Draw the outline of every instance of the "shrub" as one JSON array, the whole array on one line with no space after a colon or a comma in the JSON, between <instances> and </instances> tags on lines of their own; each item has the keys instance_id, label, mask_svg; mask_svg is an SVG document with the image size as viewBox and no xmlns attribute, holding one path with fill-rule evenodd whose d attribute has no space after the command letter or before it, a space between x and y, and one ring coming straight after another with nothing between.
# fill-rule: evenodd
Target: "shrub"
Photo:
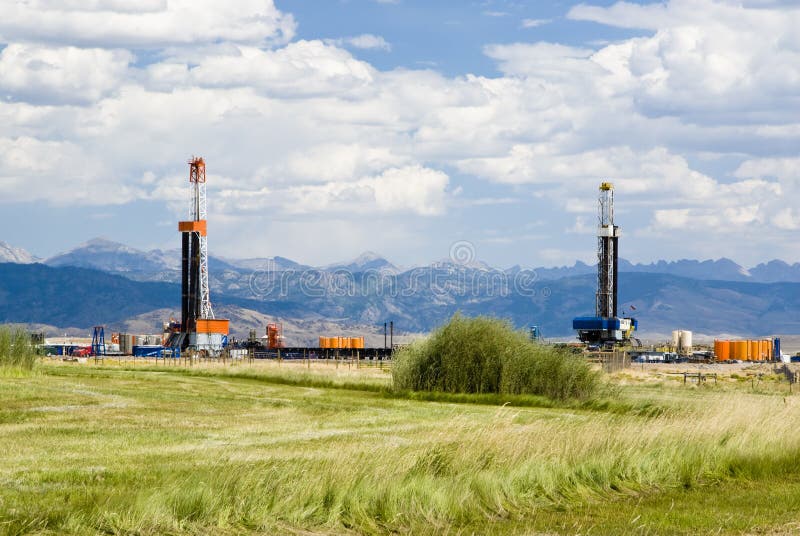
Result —
<instances>
[{"instance_id":1,"label":"shrub","mask_svg":"<svg viewBox=\"0 0 800 536\"><path fill-rule=\"evenodd\" d=\"M27 369L32 369L37 359L36 349L32 342L29 334L24 330L20 328L14 328L10 326L2 325L0 328L0 367L11 367Z\"/></svg>"},{"instance_id":2,"label":"shrub","mask_svg":"<svg viewBox=\"0 0 800 536\"><path fill-rule=\"evenodd\" d=\"M392 369L394 387L401 390L436 391L458 393L493 393L542 395L559 400L574 398L586 399L592 397L598 390L600 381L598 373L592 370L584 359L566 350L532 342L524 332L515 330L505 321L485 317L465 318L457 314L445 325L433 332L428 339L413 344L397 352Z\"/></svg>"}]
</instances>

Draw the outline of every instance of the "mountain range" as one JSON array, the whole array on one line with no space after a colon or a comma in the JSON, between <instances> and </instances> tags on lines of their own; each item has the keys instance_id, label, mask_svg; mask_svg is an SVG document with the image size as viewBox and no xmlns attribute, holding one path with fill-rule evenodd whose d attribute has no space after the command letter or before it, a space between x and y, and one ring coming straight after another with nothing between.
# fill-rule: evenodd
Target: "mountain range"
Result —
<instances>
[{"instance_id":1,"label":"mountain range","mask_svg":"<svg viewBox=\"0 0 800 536\"><path fill-rule=\"evenodd\" d=\"M70 266L96 269L125 276L136 280L179 281L180 249L142 251L107 239L96 238L67 251L48 258L40 259L20 248L15 248L0 240L0 262L27 263L40 262L49 266ZM630 262L620 258L619 272L655 273L672 275L694 279L765 283L782 282L800 282L800 263L789 264L781 260L772 260L747 269L727 258L715 260L695 260L659 261L647 264ZM209 269L212 275L228 272L240 273L258 271L318 270L326 272L345 271L353 272L374 271L397 274L407 270L396 265L374 252L366 252L354 259L317 267L294 261L280 256L242 259L209 256ZM577 261L573 266L524 268L519 265L506 269L492 267L484 263L472 262L471 267L513 274L523 269L534 270L539 280L556 280L566 277L596 273L596 266ZM453 262L445 260L434 264Z\"/></svg>"},{"instance_id":2,"label":"mountain range","mask_svg":"<svg viewBox=\"0 0 800 536\"><path fill-rule=\"evenodd\" d=\"M526 269L517 266L502 271L480 263L460 264L449 260L414 268L400 268L375 253L367 253L354 260L316 268L279 257L238 260L212 257L210 263L213 303L218 311L234 319L234 333L243 336L265 317L282 321L294 327L291 344L311 344L322 328L361 331L378 337L386 320L393 320L398 331L428 332L458 311L468 315L487 314L504 318L521 327L538 324L547 337L571 337L571 318L594 310L595 267L579 262L571 267ZM178 265L179 251L142 251L104 240L94 240L44 261L2 243L0 253L14 262L0 264L0 321L86 329L98 323L127 330L134 318L146 323L178 312L180 294ZM707 335L761 336L777 333L800 333L800 267L775 260L746 270L727 258L714 261L682 261L647 264L620 263L620 308L639 319L642 333L664 335L675 329L689 329Z\"/></svg>"}]
</instances>

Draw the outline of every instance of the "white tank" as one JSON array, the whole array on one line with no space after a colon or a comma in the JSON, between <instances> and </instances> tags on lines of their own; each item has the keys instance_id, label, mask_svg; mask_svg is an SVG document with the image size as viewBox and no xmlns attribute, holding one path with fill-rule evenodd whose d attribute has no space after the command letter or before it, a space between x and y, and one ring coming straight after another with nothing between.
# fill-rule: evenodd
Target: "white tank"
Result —
<instances>
[{"instance_id":1,"label":"white tank","mask_svg":"<svg viewBox=\"0 0 800 536\"><path fill-rule=\"evenodd\" d=\"M681 330L680 333L680 346L681 352L685 355L691 354L693 342L692 337L692 332L687 330Z\"/></svg>"},{"instance_id":2,"label":"white tank","mask_svg":"<svg viewBox=\"0 0 800 536\"><path fill-rule=\"evenodd\" d=\"M673 348L678 349L680 344L680 337L681 331L679 330L674 330L672 333L672 344Z\"/></svg>"}]
</instances>

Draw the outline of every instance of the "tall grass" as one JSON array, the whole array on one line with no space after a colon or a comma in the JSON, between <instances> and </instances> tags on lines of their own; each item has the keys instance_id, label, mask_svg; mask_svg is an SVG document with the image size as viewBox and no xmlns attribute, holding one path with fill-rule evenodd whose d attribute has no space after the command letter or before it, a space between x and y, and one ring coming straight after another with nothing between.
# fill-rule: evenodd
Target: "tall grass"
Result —
<instances>
[{"instance_id":1,"label":"tall grass","mask_svg":"<svg viewBox=\"0 0 800 536\"><path fill-rule=\"evenodd\" d=\"M35 346L32 344L30 336L25 330L5 325L0 325L0 367L7 368L15 368L27 370L31 370L34 366L38 358Z\"/></svg>"},{"instance_id":2,"label":"tall grass","mask_svg":"<svg viewBox=\"0 0 800 536\"><path fill-rule=\"evenodd\" d=\"M78 382L46 394L45 404L74 403L57 397L110 396L134 397L130 407L87 406L84 417L74 416L65 424L62 417L38 411L27 418L52 425L37 427L37 437L18 452L9 448L0 476L8 483L0 516L0 535L4 524L15 532L136 534L341 533L372 534L517 533L502 526L506 521L533 521L545 509L567 518L598 502L625 517L625 498L665 494L664 510L676 494L691 488L748 480L766 482L797 477L800 442L795 403L772 405L781 399L710 393L681 412L649 419L555 411L546 413L504 408L461 411L428 404L388 404L368 395L361 399L341 390L315 393L287 387L265 393L241 378L190 378L190 384L170 373L149 373L134 381L128 376L95 378L76 376ZM255 392L284 401L267 411L252 412ZM49 455L56 444L74 461L68 466ZM0 447L24 437L26 427L16 427L13 437L0 438ZM16 472L12 461L29 464L36 458L35 468ZM206 411L209 400L225 405L217 414ZM169 408L176 404L188 413L172 415ZM236 409L249 418L229 419ZM592 533L620 533L599 528ZM84 455L91 444L92 456Z\"/></svg>"},{"instance_id":3,"label":"tall grass","mask_svg":"<svg viewBox=\"0 0 800 536\"><path fill-rule=\"evenodd\" d=\"M507 322L486 317L466 318L457 314L445 325L434 332L429 338L399 351L393 365L392 374L395 387L402 390L433 391L456 393L493 393L542 395L557 400L592 398L600 387L599 373L591 369L584 359L565 350L531 342L525 333L513 329Z\"/></svg>"}]
</instances>

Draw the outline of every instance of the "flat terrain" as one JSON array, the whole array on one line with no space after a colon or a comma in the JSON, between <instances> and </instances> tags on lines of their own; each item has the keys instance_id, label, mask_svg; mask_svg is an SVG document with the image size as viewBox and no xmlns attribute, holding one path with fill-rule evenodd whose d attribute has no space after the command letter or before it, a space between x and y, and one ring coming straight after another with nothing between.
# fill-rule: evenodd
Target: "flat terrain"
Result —
<instances>
[{"instance_id":1,"label":"flat terrain","mask_svg":"<svg viewBox=\"0 0 800 536\"><path fill-rule=\"evenodd\" d=\"M320 363L308 368L304 363L179 367L54 362L42 364L31 374L0 373L0 534L40 533L181 534L319 533L576 534L794 534L800 532L800 397L770 367L723 369L717 383L684 384L674 368L647 366L626 370L612 377L603 399L592 403L560 405L535 397L423 396L389 392L390 377L386 370Z\"/></svg>"}]
</instances>

